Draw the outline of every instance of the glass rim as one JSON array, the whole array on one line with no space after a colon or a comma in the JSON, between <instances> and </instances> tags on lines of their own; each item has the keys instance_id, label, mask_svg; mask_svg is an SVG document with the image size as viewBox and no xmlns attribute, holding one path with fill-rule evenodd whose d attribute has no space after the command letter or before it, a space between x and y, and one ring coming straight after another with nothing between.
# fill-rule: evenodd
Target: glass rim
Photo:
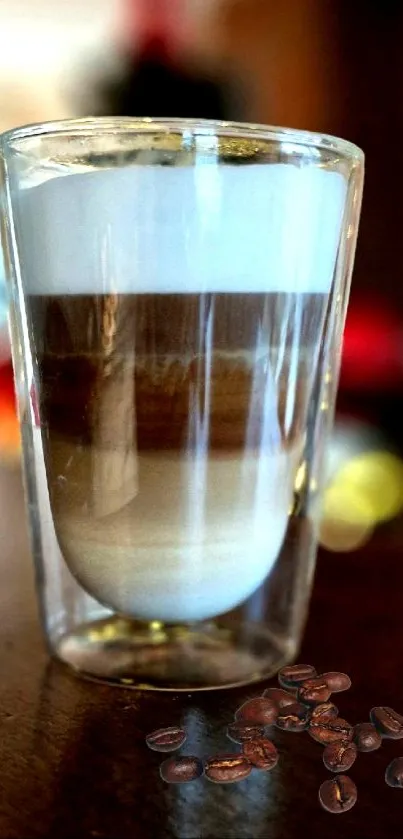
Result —
<instances>
[{"instance_id":1,"label":"glass rim","mask_svg":"<svg viewBox=\"0 0 403 839\"><path fill-rule=\"evenodd\" d=\"M105 132L113 134L136 133L149 133L156 130L162 133L179 133L180 131L191 130L200 135L211 135L213 131L217 136L260 140L282 143L303 147L314 146L317 150L332 151L353 163L363 164L365 157L363 150L355 143L330 134L286 127L244 122L198 119L135 117L86 117L84 118L73 118L29 124L14 128L0 134L0 150L3 152L11 149L13 142L45 137L70 134L77 136L89 130L100 133Z\"/></svg>"}]
</instances>

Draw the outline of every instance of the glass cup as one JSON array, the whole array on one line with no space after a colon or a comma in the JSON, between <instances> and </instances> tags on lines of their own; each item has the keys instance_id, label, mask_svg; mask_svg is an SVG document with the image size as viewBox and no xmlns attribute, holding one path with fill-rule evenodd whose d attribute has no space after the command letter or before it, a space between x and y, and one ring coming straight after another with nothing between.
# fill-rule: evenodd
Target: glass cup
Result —
<instances>
[{"instance_id":1,"label":"glass cup","mask_svg":"<svg viewBox=\"0 0 403 839\"><path fill-rule=\"evenodd\" d=\"M334 410L341 341L354 254L363 182L363 154L355 145L331 137L271 127L175 120L90 119L26 127L3 135L1 150L6 209L3 225L14 363L22 435L27 506L44 630L51 653L83 675L135 687L193 690L241 684L268 677L296 655L301 639L314 572L324 450Z\"/></svg>"}]
</instances>

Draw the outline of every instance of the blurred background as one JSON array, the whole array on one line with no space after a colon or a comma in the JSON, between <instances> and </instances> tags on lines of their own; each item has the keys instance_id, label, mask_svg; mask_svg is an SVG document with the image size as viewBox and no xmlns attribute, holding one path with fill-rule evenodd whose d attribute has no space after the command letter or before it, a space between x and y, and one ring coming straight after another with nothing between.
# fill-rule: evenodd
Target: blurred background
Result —
<instances>
[{"instance_id":1,"label":"blurred background","mask_svg":"<svg viewBox=\"0 0 403 839\"><path fill-rule=\"evenodd\" d=\"M321 537L322 544L330 550L350 550L377 539L403 542L403 236L400 229L403 213L400 158L396 147L403 116L403 4L396 0L209 0L0 0L0 130L29 122L81 115L184 116L247 120L321 131L343 136L363 147L367 158L367 173L361 226L344 347L335 432L329 451L328 481ZM6 323L6 309L0 268L0 458L12 464L18 461L19 451Z\"/></svg>"}]
</instances>

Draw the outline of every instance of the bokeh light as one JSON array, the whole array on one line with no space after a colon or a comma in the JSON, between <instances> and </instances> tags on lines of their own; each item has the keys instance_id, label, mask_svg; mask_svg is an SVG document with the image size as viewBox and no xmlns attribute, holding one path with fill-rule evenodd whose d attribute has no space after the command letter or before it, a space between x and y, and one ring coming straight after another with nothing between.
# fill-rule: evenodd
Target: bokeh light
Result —
<instances>
[{"instance_id":1,"label":"bokeh light","mask_svg":"<svg viewBox=\"0 0 403 839\"><path fill-rule=\"evenodd\" d=\"M391 452L383 451L367 451L353 457L339 469L324 493L323 510L319 539L322 546L333 551L346 551L353 550L365 544L371 537L375 527L396 517L403 512L403 461Z\"/></svg>"}]
</instances>

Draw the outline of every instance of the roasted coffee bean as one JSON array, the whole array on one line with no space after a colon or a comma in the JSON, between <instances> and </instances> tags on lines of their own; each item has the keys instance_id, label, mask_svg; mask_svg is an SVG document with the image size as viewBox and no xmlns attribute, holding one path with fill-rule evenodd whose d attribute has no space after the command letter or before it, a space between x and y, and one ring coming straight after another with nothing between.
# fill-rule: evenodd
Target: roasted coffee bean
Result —
<instances>
[{"instance_id":1,"label":"roasted coffee bean","mask_svg":"<svg viewBox=\"0 0 403 839\"><path fill-rule=\"evenodd\" d=\"M326 702L318 705L313 708L310 713L310 720L315 723L328 722L329 720L337 718L339 713L338 708L334 704L330 702Z\"/></svg>"},{"instance_id":2,"label":"roasted coffee bean","mask_svg":"<svg viewBox=\"0 0 403 839\"><path fill-rule=\"evenodd\" d=\"M342 692L348 690L351 686L351 681L350 677L346 674L339 672L328 672L322 675L322 677L327 682L328 686L332 693L337 693Z\"/></svg>"},{"instance_id":3,"label":"roasted coffee bean","mask_svg":"<svg viewBox=\"0 0 403 839\"><path fill-rule=\"evenodd\" d=\"M323 763L328 770L335 773L344 772L350 769L357 757L357 746L352 742L343 740L327 745L323 753Z\"/></svg>"},{"instance_id":4,"label":"roasted coffee bean","mask_svg":"<svg viewBox=\"0 0 403 839\"><path fill-rule=\"evenodd\" d=\"M319 677L317 678L306 680L300 687L298 693L298 700L301 702L310 704L325 703L330 699L331 691L323 677Z\"/></svg>"},{"instance_id":5,"label":"roasted coffee bean","mask_svg":"<svg viewBox=\"0 0 403 839\"><path fill-rule=\"evenodd\" d=\"M264 726L273 724L277 718L278 714L278 706L272 701L274 700L264 697L256 697L244 703L235 714L236 720L241 720Z\"/></svg>"},{"instance_id":6,"label":"roasted coffee bean","mask_svg":"<svg viewBox=\"0 0 403 839\"><path fill-rule=\"evenodd\" d=\"M243 753L249 762L255 767L261 770L269 771L275 767L279 758L278 752L274 744L266 738L262 737L262 738L246 741L243 745Z\"/></svg>"},{"instance_id":7,"label":"roasted coffee bean","mask_svg":"<svg viewBox=\"0 0 403 839\"><path fill-rule=\"evenodd\" d=\"M168 783L188 783L197 779L203 774L203 764L197 757L191 756L183 756L179 757L173 757L169 758L162 763L160 767L160 775L163 780Z\"/></svg>"},{"instance_id":8,"label":"roasted coffee bean","mask_svg":"<svg viewBox=\"0 0 403 839\"><path fill-rule=\"evenodd\" d=\"M227 733L228 737L234 742L239 744L252 739L256 739L264 735L264 726L254 725L247 722L238 721L229 724L228 726Z\"/></svg>"},{"instance_id":9,"label":"roasted coffee bean","mask_svg":"<svg viewBox=\"0 0 403 839\"><path fill-rule=\"evenodd\" d=\"M299 664L286 666L279 671L278 680L281 686L288 689L296 689L305 681L316 677L316 670L312 665Z\"/></svg>"},{"instance_id":10,"label":"roasted coffee bean","mask_svg":"<svg viewBox=\"0 0 403 839\"><path fill-rule=\"evenodd\" d=\"M370 715L371 721L384 738L397 739L403 738L403 716L399 714L389 707L376 707L371 710Z\"/></svg>"},{"instance_id":11,"label":"roasted coffee bean","mask_svg":"<svg viewBox=\"0 0 403 839\"><path fill-rule=\"evenodd\" d=\"M296 702L293 704L281 709L276 722L277 727L283 730L297 732L305 730L308 726L310 722L310 712L308 708L301 703Z\"/></svg>"},{"instance_id":12,"label":"roasted coffee bean","mask_svg":"<svg viewBox=\"0 0 403 839\"><path fill-rule=\"evenodd\" d=\"M330 813L335 814L346 812L354 806L357 800L357 789L354 783L348 776L342 775L326 781L321 785L319 791L319 800L322 807Z\"/></svg>"},{"instance_id":13,"label":"roasted coffee bean","mask_svg":"<svg viewBox=\"0 0 403 839\"><path fill-rule=\"evenodd\" d=\"M177 726L170 726L172 727L163 728L156 730L146 736L146 743L148 747L154 751L163 752L171 752L181 747L186 739L186 732L181 728Z\"/></svg>"},{"instance_id":14,"label":"roasted coffee bean","mask_svg":"<svg viewBox=\"0 0 403 839\"><path fill-rule=\"evenodd\" d=\"M313 739L322 744L325 745L339 741L351 741L353 737L353 728L348 722L341 718L338 717L325 722L316 723L311 721L309 725L309 732Z\"/></svg>"},{"instance_id":15,"label":"roasted coffee bean","mask_svg":"<svg viewBox=\"0 0 403 839\"><path fill-rule=\"evenodd\" d=\"M263 696L272 700L276 705L280 709L286 707L287 705L294 704L296 700L293 694L281 688L276 688L272 687L267 689L263 692Z\"/></svg>"},{"instance_id":16,"label":"roasted coffee bean","mask_svg":"<svg viewBox=\"0 0 403 839\"><path fill-rule=\"evenodd\" d=\"M385 780L388 785L395 788L403 788L403 757L398 757L391 762L387 768L385 774Z\"/></svg>"},{"instance_id":17,"label":"roasted coffee bean","mask_svg":"<svg viewBox=\"0 0 403 839\"><path fill-rule=\"evenodd\" d=\"M252 770L252 766L248 759L242 754L224 754L217 755L208 759L205 765L205 774L208 779L215 783L232 783L242 780L248 776Z\"/></svg>"},{"instance_id":18,"label":"roasted coffee bean","mask_svg":"<svg viewBox=\"0 0 403 839\"><path fill-rule=\"evenodd\" d=\"M372 723L359 723L354 728L354 741L359 752L371 752L378 749L382 743L382 737L375 727Z\"/></svg>"}]
</instances>

